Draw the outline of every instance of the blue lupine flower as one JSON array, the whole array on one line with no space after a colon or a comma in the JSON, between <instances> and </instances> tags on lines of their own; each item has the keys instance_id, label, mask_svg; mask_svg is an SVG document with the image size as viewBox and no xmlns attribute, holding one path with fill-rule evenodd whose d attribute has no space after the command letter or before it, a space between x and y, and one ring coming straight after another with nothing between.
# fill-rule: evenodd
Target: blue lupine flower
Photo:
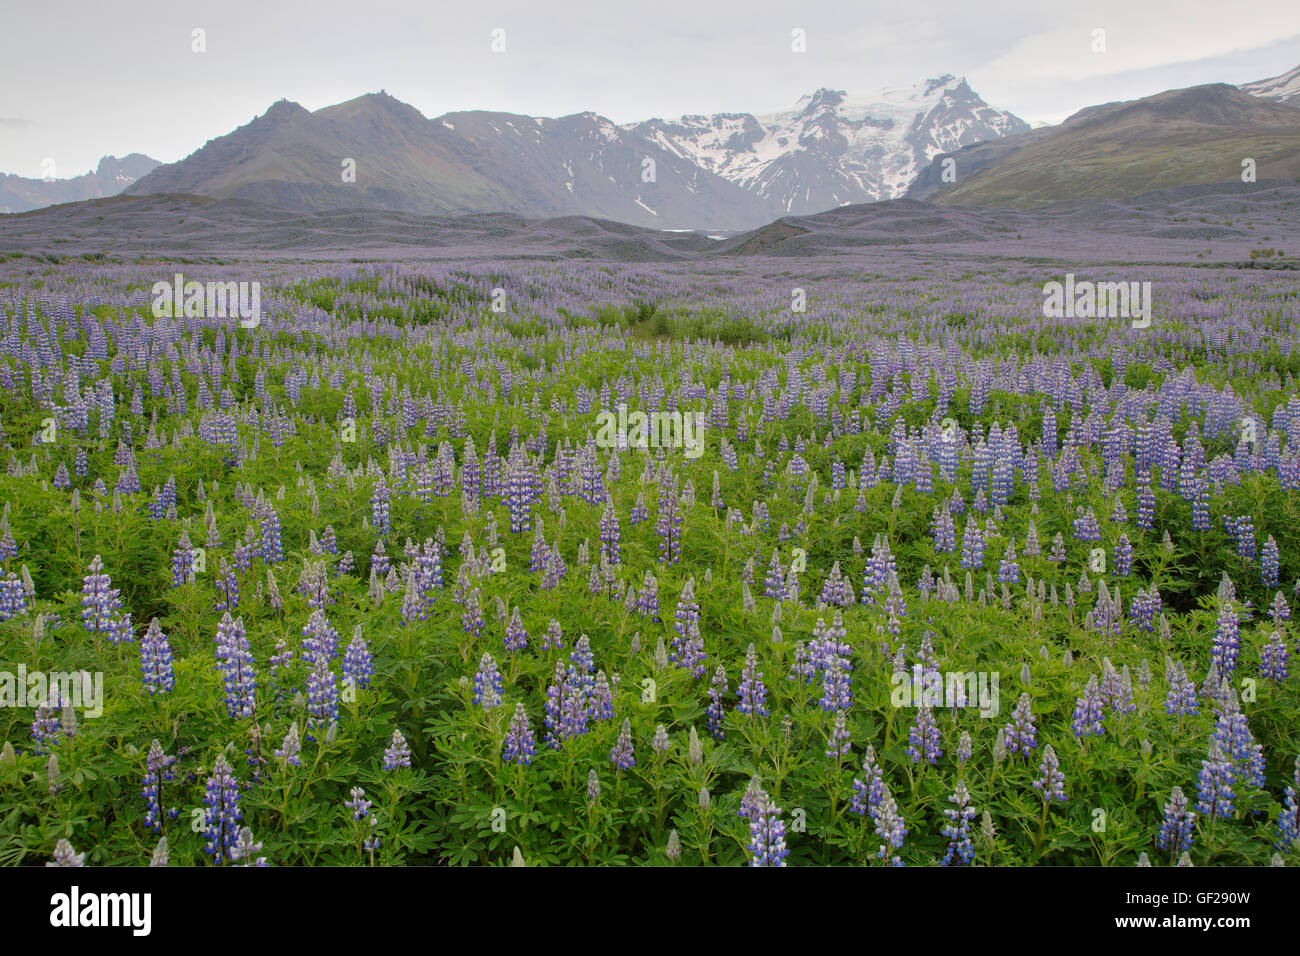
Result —
<instances>
[{"instance_id":1,"label":"blue lupine flower","mask_svg":"<svg viewBox=\"0 0 1300 956\"><path fill-rule=\"evenodd\" d=\"M175 684L172 652L166 636L163 632L156 616L151 622L141 642L141 667L143 684L151 695L165 693L173 688Z\"/></svg>"},{"instance_id":2,"label":"blue lupine flower","mask_svg":"<svg viewBox=\"0 0 1300 956\"><path fill-rule=\"evenodd\" d=\"M752 855L750 865L757 867L779 867L784 866L789 853L785 840L785 826L781 818L781 809L777 807L766 792L759 790L755 800L754 811L750 819L750 841L747 847Z\"/></svg>"},{"instance_id":3,"label":"blue lupine flower","mask_svg":"<svg viewBox=\"0 0 1300 956\"><path fill-rule=\"evenodd\" d=\"M239 805L239 790L233 771L224 754L220 753L217 757L212 772L205 785L205 811L204 820L205 852L213 858L214 863L220 864L228 859L230 849L235 842L242 815Z\"/></svg>"},{"instance_id":4,"label":"blue lupine flower","mask_svg":"<svg viewBox=\"0 0 1300 956\"><path fill-rule=\"evenodd\" d=\"M1037 746L1036 729L1031 707L1031 698L1027 692L1021 694L1014 710L1012 722L1005 726L1004 743L1009 754L1023 753L1027 754Z\"/></svg>"},{"instance_id":5,"label":"blue lupine flower","mask_svg":"<svg viewBox=\"0 0 1300 956\"><path fill-rule=\"evenodd\" d=\"M615 744L610 753L610 761L619 769L631 769L636 763L631 735L630 720L625 718Z\"/></svg>"},{"instance_id":6,"label":"blue lupine flower","mask_svg":"<svg viewBox=\"0 0 1300 956\"><path fill-rule=\"evenodd\" d=\"M943 752L940 746L940 735L937 723L930 708L923 705L918 708L917 716L909 732L909 744L905 751L916 763L923 758L930 764L935 764Z\"/></svg>"},{"instance_id":7,"label":"blue lupine flower","mask_svg":"<svg viewBox=\"0 0 1300 956\"><path fill-rule=\"evenodd\" d=\"M1164 817L1157 838L1158 849L1169 851L1173 857L1191 848L1194 841L1193 829L1196 813L1188 809L1188 801L1180 787L1175 786L1172 790L1170 800L1164 804Z\"/></svg>"},{"instance_id":8,"label":"blue lupine flower","mask_svg":"<svg viewBox=\"0 0 1300 956\"><path fill-rule=\"evenodd\" d=\"M1064 788L1065 778L1059 769L1059 761L1052 746L1048 744L1045 748L1040 770L1040 777L1032 782L1033 789L1038 790L1045 803L1049 803L1054 799L1061 801L1068 799Z\"/></svg>"},{"instance_id":9,"label":"blue lupine flower","mask_svg":"<svg viewBox=\"0 0 1300 956\"><path fill-rule=\"evenodd\" d=\"M964 781L959 780L953 794L947 799L955 805L955 809L945 809L944 813L949 822L942 828L942 834L950 839L941 865L967 865L973 862L975 853L973 842L970 835L970 823L977 812L970 805L970 795Z\"/></svg>"},{"instance_id":10,"label":"blue lupine flower","mask_svg":"<svg viewBox=\"0 0 1300 956\"><path fill-rule=\"evenodd\" d=\"M391 771L403 767L411 768L411 753L410 748L404 736L399 729L394 729L389 747L385 750L383 766L384 770Z\"/></svg>"},{"instance_id":11,"label":"blue lupine flower","mask_svg":"<svg viewBox=\"0 0 1300 956\"><path fill-rule=\"evenodd\" d=\"M177 757L166 755L158 741L154 739L151 743L146 760L146 773L143 779L142 796L146 802L145 825L156 832L162 832L164 812L161 805L161 796L162 782L174 780L174 773L170 768L176 761Z\"/></svg>"},{"instance_id":12,"label":"blue lupine flower","mask_svg":"<svg viewBox=\"0 0 1300 956\"><path fill-rule=\"evenodd\" d=\"M757 659L755 645L751 642L747 647L745 663L738 689L739 702L736 709L741 713L762 716L767 716L769 712L766 703L767 690L763 682L763 673L757 669Z\"/></svg>"},{"instance_id":13,"label":"blue lupine flower","mask_svg":"<svg viewBox=\"0 0 1300 956\"><path fill-rule=\"evenodd\" d=\"M1077 699L1071 727L1075 736L1081 739L1088 736L1104 734L1104 707L1097 678L1095 674L1090 676L1083 695Z\"/></svg>"},{"instance_id":14,"label":"blue lupine flower","mask_svg":"<svg viewBox=\"0 0 1300 956\"><path fill-rule=\"evenodd\" d=\"M502 678L495 661L489 653L485 652L480 661L480 665L474 679L474 703L488 711L501 705Z\"/></svg>"},{"instance_id":15,"label":"blue lupine flower","mask_svg":"<svg viewBox=\"0 0 1300 956\"><path fill-rule=\"evenodd\" d=\"M1236 769L1216 741L1211 740L1208 756L1204 759L1198 777L1198 794L1197 811L1209 818L1230 816L1234 810L1235 800Z\"/></svg>"},{"instance_id":16,"label":"blue lupine flower","mask_svg":"<svg viewBox=\"0 0 1300 956\"><path fill-rule=\"evenodd\" d=\"M216 638L216 660L225 688L225 702L229 716L237 719L254 716L256 704L256 674L252 652L246 636L242 618L233 619L227 611L218 626Z\"/></svg>"}]
</instances>

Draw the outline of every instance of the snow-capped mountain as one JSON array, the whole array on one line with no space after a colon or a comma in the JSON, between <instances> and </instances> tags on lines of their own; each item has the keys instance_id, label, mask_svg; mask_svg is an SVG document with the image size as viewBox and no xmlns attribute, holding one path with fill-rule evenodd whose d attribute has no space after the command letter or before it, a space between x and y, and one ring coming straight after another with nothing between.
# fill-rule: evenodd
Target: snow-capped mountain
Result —
<instances>
[{"instance_id":1,"label":"snow-capped mountain","mask_svg":"<svg viewBox=\"0 0 1300 956\"><path fill-rule=\"evenodd\" d=\"M914 86L888 88L873 96L856 96L824 88L800 99L791 109L767 115L736 113L684 116L674 120L653 120L625 125L626 129L766 200L787 214L806 214L845 204L895 198L903 194L914 178L936 155L979 142L1028 131L1028 125L1009 112L991 107L972 91L965 79L947 75Z\"/></svg>"},{"instance_id":2,"label":"snow-capped mountain","mask_svg":"<svg viewBox=\"0 0 1300 956\"><path fill-rule=\"evenodd\" d=\"M1243 85L1239 87L1243 91L1259 97L1273 100L1287 105L1300 106L1300 65L1288 72L1278 76Z\"/></svg>"},{"instance_id":3,"label":"snow-capped mountain","mask_svg":"<svg viewBox=\"0 0 1300 956\"><path fill-rule=\"evenodd\" d=\"M385 208L423 214L511 213L534 218L580 215L663 229L735 230L753 228L785 214L810 214L843 205L898 197L936 154L1029 129L1019 118L985 104L962 79L947 75L912 87L888 89L874 97L855 97L825 88L799 100L792 109L768 115L733 113L618 125L590 111L555 119L479 110L448 113L432 119L382 92L311 112L285 100L244 126L210 142L180 162L163 166L127 188L128 194L181 193L250 200L300 210ZM355 182L340 181L342 157L356 160Z\"/></svg>"}]
</instances>

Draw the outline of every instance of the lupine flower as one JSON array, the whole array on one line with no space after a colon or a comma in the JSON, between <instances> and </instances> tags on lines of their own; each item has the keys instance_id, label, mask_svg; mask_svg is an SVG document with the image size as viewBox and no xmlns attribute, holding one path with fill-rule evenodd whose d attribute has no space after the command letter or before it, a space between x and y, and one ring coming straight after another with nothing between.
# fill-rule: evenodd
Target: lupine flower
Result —
<instances>
[{"instance_id":1,"label":"lupine flower","mask_svg":"<svg viewBox=\"0 0 1300 956\"><path fill-rule=\"evenodd\" d=\"M878 858L884 859L890 855L887 848L900 849L907 830L894 798L887 784L882 784L881 797L872 810L876 833L886 842L879 847ZM896 855L890 860L893 865L901 865L901 859Z\"/></svg>"},{"instance_id":2,"label":"lupine flower","mask_svg":"<svg viewBox=\"0 0 1300 956\"><path fill-rule=\"evenodd\" d=\"M1198 779L1198 799L1196 810L1208 818L1227 817L1233 813L1235 802L1236 769L1216 741L1211 740L1208 756L1203 760Z\"/></svg>"},{"instance_id":3,"label":"lupine flower","mask_svg":"<svg viewBox=\"0 0 1300 956\"><path fill-rule=\"evenodd\" d=\"M342 668L344 678L352 681L353 686L368 687L374 671L369 647L358 626L344 656Z\"/></svg>"},{"instance_id":4,"label":"lupine flower","mask_svg":"<svg viewBox=\"0 0 1300 956\"><path fill-rule=\"evenodd\" d=\"M162 631L156 616L151 622L141 642L141 667L143 684L151 695L165 693L173 688L175 684L172 652L166 636Z\"/></svg>"},{"instance_id":5,"label":"lupine flower","mask_svg":"<svg viewBox=\"0 0 1300 956\"><path fill-rule=\"evenodd\" d=\"M1188 679L1183 663L1167 660L1166 679L1169 685L1165 707L1167 713L1174 716L1195 714L1198 709L1195 684Z\"/></svg>"},{"instance_id":6,"label":"lupine flower","mask_svg":"<svg viewBox=\"0 0 1300 956\"><path fill-rule=\"evenodd\" d=\"M851 750L850 736L847 728L844 710L837 710L835 714L832 730L828 742L828 746L825 755L829 758L837 758L848 754Z\"/></svg>"},{"instance_id":7,"label":"lupine flower","mask_svg":"<svg viewBox=\"0 0 1300 956\"><path fill-rule=\"evenodd\" d=\"M309 716L307 724L309 730L331 727L338 720L339 700L339 690L336 676L323 660L318 659L313 670L307 675L307 708ZM307 739L315 739L310 732Z\"/></svg>"},{"instance_id":8,"label":"lupine flower","mask_svg":"<svg viewBox=\"0 0 1300 956\"><path fill-rule=\"evenodd\" d=\"M390 744L384 754L383 770L392 771L402 767L411 767L411 752L407 741L399 729L394 729ZM531 730L529 736L531 742Z\"/></svg>"},{"instance_id":9,"label":"lupine flower","mask_svg":"<svg viewBox=\"0 0 1300 956\"><path fill-rule=\"evenodd\" d=\"M1071 727L1076 737L1082 738L1087 736L1104 734L1104 707L1096 675L1091 675L1082 697L1077 700Z\"/></svg>"},{"instance_id":10,"label":"lupine flower","mask_svg":"<svg viewBox=\"0 0 1300 956\"><path fill-rule=\"evenodd\" d=\"M755 645L751 642L747 647L745 663L738 689L739 701L736 709L743 714L763 716L769 715L766 703L767 690L763 682L763 673L757 669L757 659Z\"/></svg>"},{"instance_id":11,"label":"lupine flower","mask_svg":"<svg viewBox=\"0 0 1300 956\"><path fill-rule=\"evenodd\" d=\"M495 661L489 653L485 652L480 661L480 665L474 679L474 703L480 706L485 710L490 710L501 705L502 678Z\"/></svg>"},{"instance_id":12,"label":"lupine flower","mask_svg":"<svg viewBox=\"0 0 1300 956\"><path fill-rule=\"evenodd\" d=\"M1033 789L1038 790L1045 803L1049 803L1054 799L1061 801L1068 799L1064 788L1065 778L1059 769L1059 761L1052 746L1048 744L1045 748L1040 770L1040 777L1032 782Z\"/></svg>"},{"instance_id":13,"label":"lupine flower","mask_svg":"<svg viewBox=\"0 0 1300 956\"><path fill-rule=\"evenodd\" d=\"M661 754L665 753L669 750L671 745L664 725L659 723L656 727L654 736L652 740L652 749Z\"/></svg>"},{"instance_id":14,"label":"lupine flower","mask_svg":"<svg viewBox=\"0 0 1300 956\"><path fill-rule=\"evenodd\" d=\"M273 755L285 765L301 766L301 742L297 723L295 720L291 725L283 740L281 747L273 751Z\"/></svg>"},{"instance_id":15,"label":"lupine flower","mask_svg":"<svg viewBox=\"0 0 1300 956\"><path fill-rule=\"evenodd\" d=\"M942 834L950 839L941 865L968 865L974 861L974 846L970 834L970 823L976 812L970 805L970 796L964 781L959 780L953 794L947 799L955 805L955 809L947 809L943 811L949 822L942 829Z\"/></svg>"},{"instance_id":16,"label":"lupine flower","mask_svg":"<svg viewBox=\"0 0 1300 956\"><path fill-rule=\"evenodd\" d=\"M242 619L233 619L227 611L218 626L216 638L216 660L225 688L225 701L228 714L235 719L253 716L256 706L256 672L253 667L254 662Z\"/></svg>"},{"instance_id":17,"label":"lupine flower","mask_svg":"<svg viewBox=\"0 0 1300 956\"><path fill-rule=\"evenodd\" d=\"M595 769L590 768L587 781L587 791L588 801L593 803L599 799L601 790L598 775Z\"/></svg>"},{"instance_id":18,"label":"lupine flower","mask_svg":"<svg viewBox=\"0 0 1300 956\"><path fill-rule=\"evenodd\" d=\"M706 709L708 731L715 739L722 740L725 736L722 725L725 714L723 698L729 691L729 684L724 667L720 663L715 670L713 679L709 691L710 703Z\"/></svg>"},{"instance_id":19,"label":"lupine flower","mask_svg":"<svg viewBox=\"0 0 1300 956\"><path fill-rule=\"evenodd\" d=\"M46 867L84 867L84 852L78 854L68 840L61 838L57 842L52 861L45 863Z\"/></svg>"},{"instance_id":20,"label":"lupine flower","mask_svg":"<svg viewBox=\"0 0 1300 956\"><path fill-rule=\"evenodd\" d=\"M1175 856L1190 848L1194 842L1193 829L1196 813L1188 809L1188 802L1180 787L1175 786L1172 790L1170 800L1164 804L1164 815L1160 831L1157 837L1157 847L1162 850L1166 850Z\"/></svg>"},{"instance_id":21,"label":"lupine flower","mask_svg":"<svg viewBox=\"0 0 1300 956\"><path fill-rule=\"evenodd\" d=\"M1003 740L1007 752L1011 754L1022 753L1027 754L1037 746L1036 727L1032 713L1029 693L1022 693L1014 710L1012 722L1006 725Z\"/></svg>"},{"instance_id":22,"label":"lupine flower","mask_svg":"<svg viewBox=\"0 0 1300 956\"><path fill-rule=\"evenodd\" d=\"M870 813L874 816L874 808L878 805L884 794L883 770L878 765L873 745L868 744L864 755L863 766L863 779L854 778L853 783L853 795L850 808L859 815Z\"/></svg>"},{"instance_id":23,"label":"lupine flower","mask_svg":"<svg viewBox=\"0 0 1300 956\"><path fill-rule=\"evenodd\" d=\"M636 764L631 736L630 720L625 718L615 744L610 753L610 761L619 769L629 769Z\"/></svg>"},{"instance_id":24,"label":"lupine flower","mask_svg":"<svg viewBox=\"0 0 1300 956\"><path fill-rule=\"evenodd\" d=\"M351 787L349 794L350 799L344 802L345 808L352 810L353 821L359 821L369 816L372 803L366 798L364 789L360 787Z\"/></svg>"},{"instance_id":25,"label":"lupine flower","mask_svg":"<svg viewBox=\"0 0 1300 956\"><path fill-rule=\"evenodd\" d=\"M527 632L523 626L518 606L515 606L505 634L504 645L507 650L514 651L523 650L527 645Z\"/></svg>"},{"instance_id":26,"label":"lupine flower","mask_svg":"<svg viewBox=\"0 0 1300 956\"><path fill-rule=\"evenodd\" d=\"M935 764L943 752L940 746L940 735L937 723L929 707L923 705L918 708L917 716L909 732L909 744L905 751L915 763L924 758L929 764Z\"/></svg>"},{"instance_id":27,"label":"lupine flower","mask_svg":"<svg viewBox=\"0 0 1300 956\"><path fill-rule=\"evenodd\" d=\"M1231 602L1224 602L1220 610L1216 626L1216 631L1211 652L1212 660L1222 677L1227 678L1235 671L1240 645L1237 611Z\"/></svg>"},{"instance_id":28,"label":"lupine flower","mask_svg":"<svg viewBox=\"0 0 1300 956\"><path fill-rule=\"evenodd\" d=\"M1279 809L1277 818L1278 838L1274 846L1279 850L1285 851L1293 847L1300 839L1300 757L1297 757L1292 782L1285 788L1283 802Z\"/></svg>"},{"instance_id":29,"label":"lupine flower","mask_svg":"<svg viewBox=\"0 0 1300 956\"><path fill-rule=\"evenodd\" d=\"M217 755L212 772L205 786L205 811L204 820L205 852L212 857L214 863L220 864L229 858L229 852L236 839L239 822L243 819L239 804L239 790L231 767L227 761L224 752Z\"/></svg>"},{"instance_id":30,"label":"lupine flower","mask_svg":"<svg viewBox=\"0 0 1300 956\"><path fill-rule=\"evenodd\" d=\"M161 804L162 782L174 780L174 773L170 768L176 761L177 757L166 755L155 738L151 743L146 760L146 772L141 793L146 803L144 825L156 832L162 832L164 814Z\"/></svg>"},{"instance_id":31,"label":"lupine flower","mask_svg":"<svg viewBox=\"0 0 1300 956\"><path fill-rule=\"evenodd\" d=\"M1260 670L1261 676L1268 680L1277 681L1285 680L1288 676L1288 649L1279 631L1274 630L1268 642L1261 652Z\"/></svg>"},{"instance_id":32,"label":"lupine flower","mask_svg":"<svg viewBox=\"0 0 1300 956\"><path fill-rule=\"evenodd\" d=\"M775 805L769 795L760 790L756 798L754 811L750 819L750 841L747 847L752 855L750 865L757 867L779 867L784 866L789 853L785 840L785 826L781 818L781 809Z\"/></svg>"}]
</instances>

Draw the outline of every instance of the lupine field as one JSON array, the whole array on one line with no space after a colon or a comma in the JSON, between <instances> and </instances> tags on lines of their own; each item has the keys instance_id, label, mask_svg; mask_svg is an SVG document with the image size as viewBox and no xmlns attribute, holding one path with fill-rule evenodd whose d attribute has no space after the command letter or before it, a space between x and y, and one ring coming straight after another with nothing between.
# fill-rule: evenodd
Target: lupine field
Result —
<instances>
[{"instance_id":1,"label":"lupine field","mask_svg":"<svg viewBox=\"0 0 1300 956\"><path fill-rule=\"evenodd\" d=\"M0 673L0 862L103 865L1294 865L1300 833L1300 703L1292 606L1300 597L1300 285L1283 271L1153 267L1153 320L1043 319L1041 287L1061 274L1028 264L866 263L699 266L478 262L464 265L108 263L16 257L0 266ZM183 269L189 279L261 282L262 321L154 316L149 287ZM701 447L601 440L602 424L621 412L699 414ZM806 312L791 312L793 288L806 292Z\"/></svg>"}]
</instances>

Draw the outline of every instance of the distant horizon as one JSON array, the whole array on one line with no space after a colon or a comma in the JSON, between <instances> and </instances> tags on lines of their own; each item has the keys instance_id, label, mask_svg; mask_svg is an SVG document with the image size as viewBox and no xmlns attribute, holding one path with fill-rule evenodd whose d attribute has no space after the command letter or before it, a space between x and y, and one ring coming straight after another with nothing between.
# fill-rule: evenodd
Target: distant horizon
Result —
<instances>
[{"instance_id":1,"label":"distant horizon","mask_svg":"<svg viewBox=\"0 0 1300 956\"><path fill-rule=\"evenodd\" d=\"M101 157L137 153L174 163L287 98L313 112L381 89L430 118L460 110L487 110L553 118L591 111L619 124L691 114L780 112L822 86L861 96L943 75L965 76L978 96L1036 126L1055 123L1088 106L1214 82L1238 85L1282 74L1300 65L1300 6L1281 0L1261 0L1244 16L1207 1L1154 0L1140 9L1112 0L1078 11L1068 4L1005 0L975 11L948 0L910 11L857 11L819 0L797 10L766 0L742 5L728 1L705 8L670 0L650 10L536 10L518 0L505 0L478 10L433 10L400 0L375 0L361 17L338 0L267 7L242 0L180 11L162 0L136 0L127 20L114 11L57 1L14 11L5 21L12 48L0 65L0 172L42 179L52 158L58 180L92 171ZM492 30L504 29L504 52L492 53ZM1097 28L1105 30L1105 52L1089 49ZM66 23L75 21L80 42L68 43ZM794 29L804 30L804 52L795 52ZM203 53L194 52L194 29L203 29Z\"/></svg>"}]
</instances>

